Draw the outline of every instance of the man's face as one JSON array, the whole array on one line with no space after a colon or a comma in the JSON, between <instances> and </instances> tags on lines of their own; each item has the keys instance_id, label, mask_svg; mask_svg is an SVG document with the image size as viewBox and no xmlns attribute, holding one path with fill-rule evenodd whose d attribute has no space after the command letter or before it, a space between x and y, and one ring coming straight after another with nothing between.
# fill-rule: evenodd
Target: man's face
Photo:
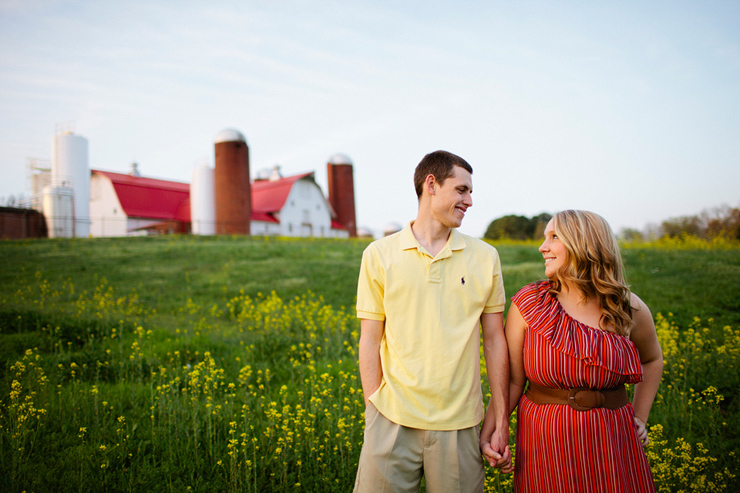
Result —
<instances>
[{"instance_id":1,"label":"man's face","mask_svg":"<svg viewBox=\"0 0 740 493\"><path fill-rule=\"evenodd\" d=\"M461 167L453 166L453 175L445 180L443 184L435 183L434 193L431 197L432 211L432 216L446 227L452 228L456 228L460 226L464 217L466 210L472 206L472 177L470 173Z\"/></svg>"}]
</instances>

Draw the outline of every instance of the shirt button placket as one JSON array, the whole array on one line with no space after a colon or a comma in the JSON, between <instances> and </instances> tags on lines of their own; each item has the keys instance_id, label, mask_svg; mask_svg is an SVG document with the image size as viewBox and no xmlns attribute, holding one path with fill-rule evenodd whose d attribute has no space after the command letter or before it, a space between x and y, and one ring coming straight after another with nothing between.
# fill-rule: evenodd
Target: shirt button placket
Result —
<instances>
[{"instance_id":1,"label":"shirt button placket","mask_svg":"<svg viewBox=\"0 0 740 493\"><path fill-rule=\"evenodd\" d=\"M428 282L430 283L441 284L441 269L440 262L436 260L432 260L428 267Z\"/></svg>"}]
</instances>

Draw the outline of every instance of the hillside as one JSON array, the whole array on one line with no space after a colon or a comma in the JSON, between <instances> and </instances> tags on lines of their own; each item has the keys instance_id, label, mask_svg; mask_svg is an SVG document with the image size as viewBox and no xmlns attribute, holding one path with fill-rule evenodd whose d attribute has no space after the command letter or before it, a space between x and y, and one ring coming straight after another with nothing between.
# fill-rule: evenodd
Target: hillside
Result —
<instances>
[{"instance_id":1,"label":"hillside","mask_svg":"<svg viewBox=\"0 0 740 493\"><path fill-rule=\"evenodd\" d=\"M168 313L192 297L201 303L217 303L242 291L249 295L274 291L283 298L292 298L309 290L320 295L333 307L354 307L357 274L363 249L368 244L367 240L279 239L272 237L220 237L171 236L80 240L38 240L1 242L0 295L6 298L30 276L40 276L54 285L68 279L73 280L78 289L93 290L102 277L119 292L125 293L137 288L141 302ZM633 289L650 306L653 313L673 313L679 322L690 322L694 317L713 318L720 324L740 325L740 256L737 249L721 250L673 250L651 247L632 247L624 250L627 275ZM536 244L506 243L494 243L501 256L508 299L523 285L543 276L544 267Z\"/></svg>"},{"instance_id":2,"label":"hillside","mask_svg":"<svg viewBox=\"0 0 740 493\"><path fill-rule=\"evenodd\" d=\"M365 240L169 236L145 238L10 241L0 243L0 491L287 491L348 491L353 483L364 423L356 350L360 326L353 312L357 274ZM686 249L652 245L624 248L628 276L634 289L652 309L666 362L662 384L651 414L651 442L647 455L662 491L693 491L712 480L716 491L733 491L739 483L732 473L740 463L734 452L740 445L740 405L736 396L740 387L740 256L737 249ZM521 286L543 276L543 263L536 244L498 243L509 298ZM511 491L511 477L487 471L486 491Z\"/></svg>"}]
</instances>

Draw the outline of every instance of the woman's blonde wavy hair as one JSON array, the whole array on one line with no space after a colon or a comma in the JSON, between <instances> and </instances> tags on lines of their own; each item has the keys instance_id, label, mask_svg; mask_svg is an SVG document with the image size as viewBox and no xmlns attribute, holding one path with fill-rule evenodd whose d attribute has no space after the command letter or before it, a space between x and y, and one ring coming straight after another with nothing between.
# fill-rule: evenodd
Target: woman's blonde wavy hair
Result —
<instances>
[{"instance_id":1,"label":"woman's blonde wavy hair","mask_svg":"<svg viewBox=\"0 0 740 493\"><path fill-rule=\"evenodd\" d=\"M563 284L574 286L582 292L586 299L596 299L601 312L600 323L604 326L613 326L618 334L627 335L632 319L631 294L625 278L622 259L618 243L609 225L604 218L592 212L576 210L568 210L557 213L553 218L553 228L566 249L568 257L552 282L550 292L556 296L563 288Z\"/></svg>"}]
</instances>

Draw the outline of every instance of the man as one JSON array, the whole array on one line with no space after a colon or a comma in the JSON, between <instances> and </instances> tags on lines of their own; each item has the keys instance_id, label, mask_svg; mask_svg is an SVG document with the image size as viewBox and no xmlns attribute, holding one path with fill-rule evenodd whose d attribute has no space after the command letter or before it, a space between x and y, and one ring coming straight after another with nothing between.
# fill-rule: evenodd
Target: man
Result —
<instances>
[{"instance_id":1,"label":"man","mask_svg":"<svg viewBox=\"0 0 740 493\"><path fill-rule=\"evenodd\" d=\"M493 458L492 465L501 466L508 456L508 354L503 329L504 291L498 254L492 246L457 231L468 208L472 206L472 168L464 159L445 151L436 151L425 156L416 168L414 179L419 205L417 217L401 231L372 243L363 254L358 286L357 311L361 324L359 359L361 379L366 406L366 428L354 492L417 492L423 475L428 492L483 492L484 466L481 447ZM478 438L478 427L484 415L480 377L480 349L481 331L492 396L490 410L495 426L491 436Z\"/></svg>"}]
</instances>

